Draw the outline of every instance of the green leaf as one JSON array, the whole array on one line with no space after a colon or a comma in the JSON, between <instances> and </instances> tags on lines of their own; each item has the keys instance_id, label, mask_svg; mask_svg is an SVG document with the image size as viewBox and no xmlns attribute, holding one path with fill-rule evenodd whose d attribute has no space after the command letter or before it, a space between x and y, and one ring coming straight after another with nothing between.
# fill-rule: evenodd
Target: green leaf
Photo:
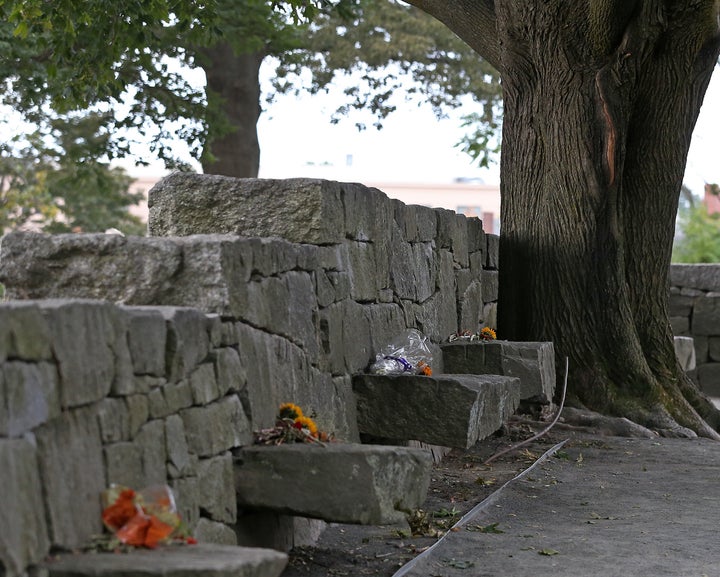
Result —
<instances>
[{"instance_id":1,"label":"green leaf","mask_svg":"<svg viewBox=\"0 0 720 577\"><path fill-rule=\"evenodd\" d=\"M14 36L24 39L27 38L29 31L29 27L26 21L21 21L16 27L13 33Z\"/></svg>"},{"instance_id":2,"label":"green leaf","mask_svg":"<svg viewBox=\"0 0 720 577\"><path fill-rule=\"evenodd\" d=\"M559 551L549 548L545 548L539 551L538 550L538 554L546 556L551 556L558 555Z\"/></svg>"},{"instance_id":3,"label":"green leaf","mask_svg":"<svg viewBox=\"0 0 720 577\"><path fill-rule=\"evenodd\" d=\"M479 525L473 525L468 527L467 530L481 533L492 534L501 534L505 532L497 528L499 523L493 523L485 526Z\"/></svg>"}]
</instances>

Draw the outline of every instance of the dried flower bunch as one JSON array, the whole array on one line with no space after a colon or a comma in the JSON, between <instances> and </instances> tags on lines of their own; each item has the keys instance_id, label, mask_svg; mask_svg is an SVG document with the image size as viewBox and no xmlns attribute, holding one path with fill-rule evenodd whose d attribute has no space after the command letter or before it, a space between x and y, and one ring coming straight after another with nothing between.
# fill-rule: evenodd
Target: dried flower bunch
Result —
<instances>
[{"instance_id":1,"label":"dried flower bunch","mask_svg":"<svg viewBox=\"0 0 720 577\"><path fill-rule=\"evenodd\" d=\"M322 445L327 442L332 440L331 435L319 430L313 419L305 415L298 405L288 402L280 405L275 426L254 432L255 444L269 444L276 445L291 442L308 442Z\"/></svg>"},{"instance_id":2,"label":"dried flower bunch","mask_svg":"<svg viewBox=\"0 0 720 577\"><path fill-rule=\"evenodd\" d=\"M452 334L447 338L447 342L453 342L458 340L479 341L497 340L497 335L495 330L486 326L477 333L473 333L469 330L461 331Z\"/></svg>"}]
</instances>

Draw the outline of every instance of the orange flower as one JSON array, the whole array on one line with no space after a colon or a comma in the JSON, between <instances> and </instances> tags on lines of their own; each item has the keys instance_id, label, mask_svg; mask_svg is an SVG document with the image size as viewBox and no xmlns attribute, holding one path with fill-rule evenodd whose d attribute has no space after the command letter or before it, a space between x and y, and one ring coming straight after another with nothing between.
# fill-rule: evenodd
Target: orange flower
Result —
<instances>
[{"instance_id":1,"label":"orange flower","mask_svg":"<svg viewBox=\"0 0 720 577\"><path fill-rule=\"evenodd\" d=\"M311 435L316 436L318 431L317 426L313 420L308 417L304 416L300 416L295 419L294 423L295 427L307 429Z\"/></svg>"},{"instance_id":2,"label":"orange flower","mask_svg":"<svg viewBox=\"0 0 720 577\"><path fill-rule=\"evenodd\" d=\"M107 527L112 530L117 530L122 527L138 513L138 509L134 502L135 496L135 492L129 488L121 491L117 499L110 505L103 510L102 515L102 520Z\"/></svg>"},{"instance_id":3,"label":"orange flower","mask_svg":"<svg viewBox=\"0 0 720 577\"><path fill-rule=\"evenodd\" d=\"M147 533L152 519L143 513L138 513L133 517L116 532L116 536L122 543L133 546L139 547L144 545Z\"/></svg>"},{"instance_id":4,"label":"orange flower","mask_svg":"<svg viewBox=\"0 0 720 577\"><path fill-rule=\"evenodd\" d=\"M488 327L484 327L481 331L480 334L481 338L485 340L494 340L498 337L496 337L496 333L492 328Z\"/></svg>"},{"instance_id":5,"label":"orange flower","mask_svg":"<svg viewBox=\"0 0 720 577\"><path fill-rule=\"evenodd\" d=\"M149 522L143 545L149 548L155 548L159 543L169 539L174 530L173 526L164 523L154 516L150 516Z\"/></svg>"},{"instance_id":6,"label":"orange flower","mask_svg":"<svg viewBox=\"0 0 720 577\"><path fill-rule=\"evenodd\" d=\"M428 364L421 360L418 364L418 369L420 370L420 374L422 374L426 376L432 376L432 369Z\"/></svg>"},{"instance_id":7,"label":"orange flower","mask_svg":"<svg viewBox=\"0 0 720 577\"><path fill-rule=\"evenodd\" d=\"M301 409L298 405L291 403L283 403L279 409L279 418L282 419L286 418L291 419L295 419L303 417L303 413Z\"/></svg>"}]
</instances>

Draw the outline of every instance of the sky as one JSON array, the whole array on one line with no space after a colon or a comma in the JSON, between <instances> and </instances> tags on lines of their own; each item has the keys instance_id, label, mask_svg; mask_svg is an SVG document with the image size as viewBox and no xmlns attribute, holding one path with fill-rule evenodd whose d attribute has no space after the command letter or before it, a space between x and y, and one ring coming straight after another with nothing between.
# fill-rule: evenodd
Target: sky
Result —
<instances>
[{"instance_id":1,"label":"sky","mask_svg":"<svg viewBox=\"0 0 720 577\"><path fill-rule=\"evenodd\" d=\"M358 132L352 121L344 121L337 125L329 125L333 99L329 97L314 97L295 101L289 98L281 99L260 118L259 127L261 146L260 177L322 176L362 182L404 181L451 182L456 178L481 178L487 184L499 184L499 165L484 170L474 166L470 157L454 147L465 131L460 125L459 116L438 121L428 106L419 108L412 103L392 114L379 132L372 127L363 132ZM720 183L720 68L717 68L707 92L693 136L685 176L685 184L696 194L702 193L705 182ZM353 164L347 165L349 154Z\"/></svg>"},{"instance_id":2,"label":"sky","mask_svg":"<svg viewBox=\"0 0 720 577\"><path fill-rule=\"evenodd\" d=\"M477 168L470 157L455 146L465 132L460 123L461 112L455 112L448 118L437 120L428 105L421 106L398 99L398 110L385 119L383 129L379 131L371 126L373 120L359 113L334 125L330 123L330 117L338 102L331 94L301 97L281 96L262 114L258 126L261 151L260 178L315 177L374 184L383 182L428 183L449 183L459 178L479 179L488 184L499 184L499 168L497 164L485 169ZM693 136L684 181L695 194L701 195L705 182L720 183L720 68L715 69ZM154 164L144 169L130 168L132 175L149 174L154 176L164 174L161 166ZM360 133L355 126L355 120L365 120L370 127Z\"/></svg>"}]
</instances>

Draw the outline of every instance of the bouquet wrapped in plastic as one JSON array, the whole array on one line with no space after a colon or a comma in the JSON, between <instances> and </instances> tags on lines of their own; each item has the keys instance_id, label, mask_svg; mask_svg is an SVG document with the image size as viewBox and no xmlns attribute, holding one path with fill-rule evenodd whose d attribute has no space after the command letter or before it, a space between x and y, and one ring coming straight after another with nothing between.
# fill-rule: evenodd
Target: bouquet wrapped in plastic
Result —
<instances>
[{"instance_id":1,"label":"bouquet wrapped in plastic","mask_svg":"<svg viewBox=\"0 0 720 577\"><path fill-rule=\"evenodd\" d=\"M416 329L408 329L396 337L377 354L375 360L370 367L370 372L374 374L388 375L403 374L423 374L428 376L432 375L432 353L428 345L428 338Z\"/></svg>"},{"instance_id":2,"label":"bouquet wrapped in plastic","mask_svg":"<svg viewBox=\"0 0 720 577\"><path fill-rule=\"evenodd\" d=\"M102 493L103 510L102 517L104 525L112 532L119 543L130 546L151 548L174 541L194 543L194 539L188 536L177 512L172 490L167 485L156 485L138 491L119 485L112 485Z\"/></svg>"}]
</instances>

